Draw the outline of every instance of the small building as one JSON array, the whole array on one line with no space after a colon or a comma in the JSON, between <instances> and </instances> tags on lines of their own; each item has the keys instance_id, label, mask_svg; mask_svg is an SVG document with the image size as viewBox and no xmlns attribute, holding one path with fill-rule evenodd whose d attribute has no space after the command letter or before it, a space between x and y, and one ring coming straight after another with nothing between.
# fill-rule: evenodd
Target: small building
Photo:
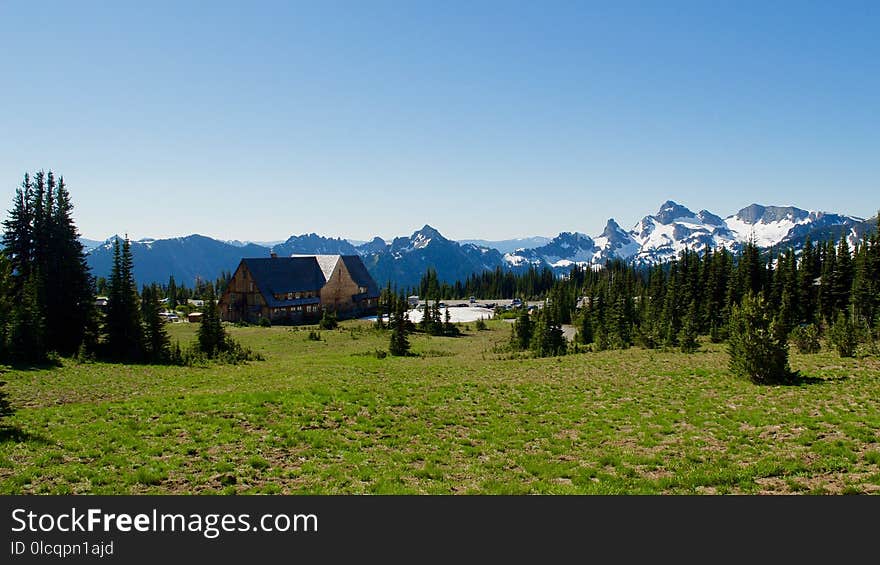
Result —
<instances>
[{"instance_id":1,"label":"small building","mask_svg":"<svg viewBox=\"0 0 880 565\"><path fill-rule=\"evenodd\" d=\"M200 308L204 307L204 300L198 299L188 299L187 302L189 305Z\"/></svg>"},{"instance_id":2,"label":"small building","mask_svg":"<svg viewBox=\"0 0 880 565\"><path fill-rule=\"evenodd\" d=\"M253 323L267 318L274 323L299 323L318 320L325 311L333 313L340 319L350 318L376 313L379 295L377 286L359 257L355 255L297 255L289 257L274 256L267 258L243 258L218 302L222 321L245 321Z\"/></svg>"},{"instance_id":3,"label":"small building","mask_svg":"<svg viewBox=\"0 0 880 565\"><path fill-rule=\"evenodd\" d=\"M98 309L102 310L106 309L107 305L109 301L108 297L104 296L97 296L95 301L95 305Z\"/></svg>"},{"instance_id":4,"label":"small building","mask_svg":"<svg viewBox=\"0 0 880 565\"><path fill-rule=\"evenodd\" d=\"M407 297L407 301L410 308L414 308L418 307L420 300L418 295L412 295Z\"/></svg>"},{"instance_id":5,"label":"small building","mask_svg":"<svg viewBox=\"0 0 880 565\"><path fill-rule=\"evenodd\" d=\"M193 323L199 323L202 321L203 313L199 312L192 312L187 315L187 318L188 322Z\"/></svg>"}]
</instances>

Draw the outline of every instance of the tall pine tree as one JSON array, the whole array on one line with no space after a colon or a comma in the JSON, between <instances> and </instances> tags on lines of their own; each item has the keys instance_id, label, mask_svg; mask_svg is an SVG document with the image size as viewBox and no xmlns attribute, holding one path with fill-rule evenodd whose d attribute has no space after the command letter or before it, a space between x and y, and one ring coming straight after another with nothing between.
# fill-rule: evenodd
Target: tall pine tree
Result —
<instances>
[{"instance_id":1,"label":"tall pine tree","mask_svg":"<svg viewBox=\"0 0 880 565\"><path fill-rule=\"evenodd\" d=\"M109 280L109 290L105 326L107 354L112 358L125 361L141 361L144 351L140 309L135 282L133 276L133 262L128 236L120 246L119 238L114 239L113 250L113 263Z\"/></svg>"}]
</instances>

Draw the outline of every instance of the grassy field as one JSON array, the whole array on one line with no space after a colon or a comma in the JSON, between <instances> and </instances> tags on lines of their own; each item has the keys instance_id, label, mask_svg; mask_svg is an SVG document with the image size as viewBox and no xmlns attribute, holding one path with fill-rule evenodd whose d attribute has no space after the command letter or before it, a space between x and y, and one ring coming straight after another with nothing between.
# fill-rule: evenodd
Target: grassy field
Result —
<instances>
[{"instance_id":1,"label":"grassy field","mask_svg":"<svg viewBox=\"0 0 880 565\"><path fill-rule=\"evenodd\" d=\"M492 320L488 330L456 338L412 337L414 357L378 359L372 352L387 348L387 337L362 322L345 322L338 330L322 332L322 341L308 341L308 330L289 328L229 328L236 339L265 355L265 361L235 366L212 366L197 368L68 363L50 370L6 370L0 377L14 409L0 443L0 493L651 493L880 493L880 358L841 359L830 351L808 356L792 354L791 365L809 378L804 385L785 387L757 386L728 374L724 346L707 345L696 355L634 349L543 359L515 358L494 351L509 338L509 324ZM194 337L192 325L172 325L173 338L185 343Z\"/></svg>"}]
</instances>

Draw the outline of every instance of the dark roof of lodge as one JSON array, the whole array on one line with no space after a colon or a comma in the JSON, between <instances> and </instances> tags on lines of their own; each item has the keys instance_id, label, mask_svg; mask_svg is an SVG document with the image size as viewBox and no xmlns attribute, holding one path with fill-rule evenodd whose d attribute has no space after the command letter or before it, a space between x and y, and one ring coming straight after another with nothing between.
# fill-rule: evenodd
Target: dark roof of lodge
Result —
<instances>
[{"instance_id":1,"label":"dark roof of lodge","mask_svg":"<svg viewBox=\"0 0 880 565\"><path fill-rule=\"evenodd\" d=\"M373 298L379 297L379 290L377 284L369 273L360 257L355 255L342 255L340 257L353 280L358 286L367 287L366 297Z\"/></svg>"},{"instance_id":2,"label":"dark roof of lodge","mask_svg":"<svg viewBox=\"0 0 880 565\"><path fill-rule=\"evenodd\" d=\"M268 306L275 307L283 302L275 299L275 294L285 294L290 292L319 291L325 283L324 275L315 257L251 258L245 258L241 260L247 267L255 281Z\"/></svg>"},{"instance_id":3,"label":"dark roof of lodge","mask_svg":"<svg viewBox=\"0 0 880 565\"><path fill-rule=\"evenodd\" d=\"M318 303L319 298L286 300L277 300L274 295L308 291L318 291L323 287L333 270L335 262L331 261L333 256L298 255L290 257L243 258L242 263L246 265L257 285L260 292L269 307L280 307L305 304ZM360 257L356 255L337 255L335 259L343 262L352 279L358 286L367 288L367 292L356 295L355 300L380 297L377 284L367 270Z\"/></svg>"}]
</instances>

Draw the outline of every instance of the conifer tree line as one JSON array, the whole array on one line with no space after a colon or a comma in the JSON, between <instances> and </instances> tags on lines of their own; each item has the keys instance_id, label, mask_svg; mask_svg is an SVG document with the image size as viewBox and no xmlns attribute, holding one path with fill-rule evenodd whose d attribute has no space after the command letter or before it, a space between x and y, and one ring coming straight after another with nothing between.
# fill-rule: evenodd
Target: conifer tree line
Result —
<instances>
[{"instance_id":1,"label":"conifer tree line","mask_svg":"<svg viewBox=\"0 0 880 565\"><path fill-rule=\"evenodd\" d=\"M213 293L215 297L221 296L232 277L232 273L226 269L213 281L200 278L195 279L191 288L182 282L177 281L172 274L166 284L156 284L155 288L158 292L158 297L167 309L172 311L186 304L189 299L206 300L209 293ZM110 292L109 278L99 276L96 281L96 291L98 296L108 296Z\"/></svg>"},{"instance_id":2,"label":"conifer tree line","mask_svg":"<svg viewBox=\"0 0 880 565\"><path fill-rule=\"evenodd\" d=\"M550 268L539 269L531 265L525 272L517 274L499 267L492 271L472 274L463 281L453 283L441 282L435 269L429 268L422 277L416 290L419 296L442 299L460 299L472 296L481 299L510 299L517 297L528 299L543 298L555 285L557 277Z\"/></svg>"},{"instance_id":3,"label":"conifer tree line","mask_svg":"<svg viewBox=\"0 0 880 565\"><path fill-rule=\"evenodd\" d=\"M851 355L860 336L876 338L880 321L880 235L875 231L865 234L853 249L844 233L838 240L814 243L808 238L799 254L793 249L762 251L751 241L737 255L726 249L683 250L675 260L648 267L610 259L601 270L576 266L564 278L550 277L533 269L521 275L496 271L473 276L452 285L438 283L435 272L427 272L419 287L453 299L471 295L493 298L517 297L546 300L543 308L531 315L522 313L516 321L512 342L517 349L531 349L543 354L564 352L564 340L557 342L559 324L575 324L579 345L589 345L592 350L617 349L638 345L648 348L671 347L690 353L698 348L698 336L708 336L712 342L728 341L734 315L748 297L748 309L765 308L773 322L773 333L781 339L794 339L802 351L809 351L820 335L826 335L841 354Z\"/></svg>"},{"instance_id":4,"label":"conifer tree line","mask_svg":"<svg viewBox=\"0 0 880 565\"><path fill-rule=\"evenodd\" d=\"M82 347L93 348L97 340L93 282L86 265L85 256L72 216L73 206L63 177L56 178L53 172L40 171L33 175L25 174L22 184L16 189L11 209L4 223L0 246L0 359L27 362L44 360L49 350L64 355L76 354Z\"/></svg>"},{"instance_id":5,"label":"conifer tree line","mask_svg":"<svg viewBox=\"0 0 880 565\"><path fill-rule=\"evenodd\" d=\"M220 322L214 290L230 280L227 272L216 281L197 284L197 292L206 298L204 322L199 329L199 339L193 347L182 353L178 343L172 348L162 317L162 298L169 294L177 300L187 296L187 290L178 288L172 277L167 289L154 284L138 291L133 273L134 266L129 239L114 238L113 263L109 278L101 283L108 300L105 312L96 308L96 284L89 271L72 215L73 205L62 176L56 180L54 172L25 174L21 186L17 188L0 241L0 362L37 363L46 361L50 355L93 357L129 362L174 363L190 362L197 358L221 358L232 362L258 357L229 338Z\"/></svg>"}]
</instances>

